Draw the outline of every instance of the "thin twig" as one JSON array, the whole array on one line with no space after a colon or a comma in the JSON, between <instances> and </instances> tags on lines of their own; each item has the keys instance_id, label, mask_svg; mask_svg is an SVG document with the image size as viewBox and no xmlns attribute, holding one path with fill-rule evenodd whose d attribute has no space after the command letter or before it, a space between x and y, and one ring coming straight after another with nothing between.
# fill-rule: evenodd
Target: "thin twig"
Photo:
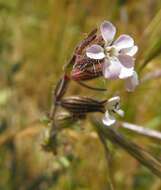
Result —
<instances>
[{"instance_id":1,"label":"thin twig","mask_svg":"<svg viewBox=\"0 0 161 190\"><path fill-rule=\"evenodd\" d=\"M121 122L120 125L120 127L127 129L140 135L142 135L146 137L152 138L152 139L161 141L161 132L154 130L150 129L137 125L125 122Z\"/></svg>"}]
</instances>

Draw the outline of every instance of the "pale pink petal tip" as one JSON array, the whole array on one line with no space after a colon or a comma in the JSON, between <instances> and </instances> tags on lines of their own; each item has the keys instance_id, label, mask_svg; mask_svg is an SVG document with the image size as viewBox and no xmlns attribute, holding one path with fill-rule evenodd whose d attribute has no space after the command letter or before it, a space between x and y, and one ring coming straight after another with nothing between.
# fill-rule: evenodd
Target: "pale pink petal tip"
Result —
<instances>
[{"instance_id":1,"label":"pale pink petal tip","mask_svg":"<svg viewBox=\"0 0 161 190\"><path fill-rule=\"evenodd\" d=\"M122 67L119 77L121 79L126 79L132 76L133 76L134 70L135 69L131 68Z\"/></svg>"},{"instance_id":2,"label":"pale pink petal tip","mask_svg":"<svg viewBox=\"0 0 161 190\"><path fill-rule=\"evenodd\" d=\"M91 58L92 59L99 59L97 60L102 59L105 57L104 50L101 46L97 45L94 45L90 46L90 47L86 49L86 53L87 57Z\"/></svg>"},{"instance_id":3,"label":"pale pink petal tip","mask_svg":"<svg viewBox=\"0 0 161 190\"><path fill-rule=\"evenodd\" d=\"M116 41L115 40L114 44L118 50L125 49L126 48L130 48L134 46L134 42L133 38L128 35L124 34L122 35L120 35Z\"/></svg>"},{"instance_id":4,"label":"pale pink petal tip","mask_svg":"<svg viewBox=\"0 0 161 190\"><path fill-rule=\"evenodd\" d=\"M121 54L121 55L118 56L119 60L121 64L121 71L119 77L121 79L125 79L132 76L134 72L134 61L133 57L126 55Z\"/></svg>"},{"instance_id":5,"label":"pale pink petal tip","mask_svg":"<svg viewBox=\"0 0 161 190\"><path fill-rule=\"evenodd\" d=\"M105 60L105 62L103 66L103 74L105 78L110 79L118 79L119 75L121 71L121 65L118 59L112 59L108 60Z\"/></svg>"},{"instance_id":6,"label":"pale pink petal tip","mask_svg":"<svg viewBox=\"0 0 161 190\"><path fill-rule=\"evenodd\" d=\"M107 126L109 126L113 125L116 121L116 120L112 115L111 116L107 110L104 117L102 120L103 124Z\"/></svg>"},{"instance_id":7,"label":"pale pink petal tip","mask_svg":"<svg viewBox=\"0 0 161 190\"><path fill-rule=\"evenodd\" d=\"M139 83L138 76L136 72L134 70L134 72L133 76L126 79L126 84L125 82L126 88L126 90L130 92L134 91L136 87Z\"/></svg>"},{"instance_id":8,"label":"pale pink petal tip","mask_svg":"<svg viewBox=\"0 0 161 190\"><path fill-rule=\"evenodd\" d=\"M112 42L116 33L116 29L115 26L111 23L107 21L105 21L101 24L100 28L101 34L104 40L108 43Z\"/></svg>"},{"instance_id":9,"label":"pale pink petal tip","mask_svg":"<svg viewBox=\"0 0 161 190\"><path fill-rule=\"evenodd\" d=\"M138 46L134 45L136 46L134 46L130 48L124 49L120 52L122 53L130 56L134 56L138 51Z\"/></svg>"}]
</instances>

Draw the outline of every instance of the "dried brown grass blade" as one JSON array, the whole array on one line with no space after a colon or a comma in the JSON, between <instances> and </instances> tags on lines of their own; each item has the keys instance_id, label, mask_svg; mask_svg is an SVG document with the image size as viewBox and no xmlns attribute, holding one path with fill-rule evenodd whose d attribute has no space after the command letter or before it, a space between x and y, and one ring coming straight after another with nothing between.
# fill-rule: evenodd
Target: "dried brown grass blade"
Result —
<instances>
[{"instance_id":1,"label":"dried brown grass blade","mask_svg":"<svg viewBox=\"0 0 161 190\"><path fill-rule=\"evenodd\" d=\"M161 162L147 151L145 150L141 147L131 141L121 134L115 129L112 127L103 126L103 124L99 121L95 119L92 119L92 123L96 126L101 133L105 135L103 136L112 143L122 148L126 151L133 157L136 159L143 165L147 168L154 174L160 178L161 178Z\"/></svg>"}]
</instances>

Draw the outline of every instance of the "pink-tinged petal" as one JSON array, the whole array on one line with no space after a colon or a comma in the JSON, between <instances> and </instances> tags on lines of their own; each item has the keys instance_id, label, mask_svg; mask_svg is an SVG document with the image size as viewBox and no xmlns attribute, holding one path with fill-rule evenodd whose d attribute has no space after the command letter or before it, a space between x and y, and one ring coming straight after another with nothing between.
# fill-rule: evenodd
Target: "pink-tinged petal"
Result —
<instances>
[{"instance_id":1,"label":"pink-tinged petal","mask_svg":"<svg viewBox=\"0 0 161 190\"><path fill-rule=\"evenodd\" d=\"M134 42L133 38L128 35L124 34L122 36L121 34L115 42L114 41L114 46L119 50L132 47L134 46Z\"/></svg>"},{"instance_id":2,"label":"pink-tinged petal","mask_svg":"<svg viewBox=\"0 0 161 190\"><path fill-rule=\"evenodd\" d=\"M128 55L121 54L117 56L119 57L118 58L122 65L127 68L131 68L134 67L134 58Z\"/></svg>"},{"instance_id":3,"label":"pink-tinged petal","mask_svg":"<svg viewBox=\"0 0 161 190\"><path fill-rule=\"evenodd\" d=\"M121 79L125 79L130 77L133 76L134 72L134 68L129 68L122 66L121 71L119 77Z\"/></svg>"},{"instance_id":4,"label":"pink-tinged petal","mask_svg":"<svg viewBox=\"0 0 161 190\"><path fill-rule=\"evenodd\" d=\"M105 57L104 50L101 46L97 45L94 45L90 46L90 47L86 49L86 53L87 57L88 57L92 59L98 59L99 60L104 58Z\"/></svg>"},{"instance_id":5,"label":"pink-tinged petal","mask_svg":"<svg viewBox=\"0 0 161 190\"><path fill-rule=\"evenodd\" d=\"M105 114L105 115L102 120L103 124L107 126L109 126L113 125L116 121L116 120L112 115L111 116L107 110Z\"/></svg>"},{"instance_id":6,"label":"pink-tinged petal","mask_svg":"<svg viewBox=\"0 0 161 190\"><path fill-rule=\"evenodd\" d=\"M138 46L134 45L136 46L134 46L130 48L122 49L120 53L123 54L130 55L128 56L133 56L137 53L138 49Z\"/></svg>"},{"instance_id":7,"label":"pink-tinged petal","mask_svg":"<svg viewBox=\"0 0 161 190\"><path fill-rule=\"evenodd\" d=\"M114 25L111 23L107 21L105 21L101 24L100 28L101 34L103 38L107 43L111 43L112 42L114 37L116 33L116 29Z\"/></svg>"},{"instance_id":8,"label":"pink-tinged petal","mask_svg":"<svg viewBox=\"0 0 161 190\"><path fill-rule=\"evenodd\" d=\"M103 74L105 78L110 79L118 79L119 75L120 75L121 69L122 68L121 64L117 58L116 59L112 58L110 60L106 59L105 60L104 64L103 65Z\"/></svg>"},{"instance_id":9,"label":"pink-tinged petal","mask_svg":"<svg viewBox=\"0 0 161 190\"><path fill-rule=\"evenodd\" d=\"M126 79L126 85L125 83L127 91L130 91L128 92L133 91L134 91L136 87L139 83L138 76L136 72L134 70L133 76L131 77Z\"/></svg>"}]
</instances>

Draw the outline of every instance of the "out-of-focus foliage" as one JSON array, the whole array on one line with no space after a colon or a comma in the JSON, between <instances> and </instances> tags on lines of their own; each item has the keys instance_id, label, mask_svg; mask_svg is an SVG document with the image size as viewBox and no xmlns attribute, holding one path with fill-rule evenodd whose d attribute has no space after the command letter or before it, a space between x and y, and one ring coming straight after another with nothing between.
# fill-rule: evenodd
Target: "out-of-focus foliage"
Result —
<instances>
[{"instance_id":1,"label":"out-of-focus foliage","mask_svg":"<svg viewBox=\"0 0 161 190\"><path fill-rule=\"evenodd\" d=\"M45 128L39 120L50 110L52 88L57 82L63 71L63 66L70 57L75 46L90 31L104 20L108 20L114 23L118 29L118 35L121 33L127 33L133 36L140 49L136 62L138 69L146 62L147 65L140 74L142 78L147 72L159 69L161 69L161 42L160 38L161 26L161 0L155 0L69 0L0 0L0 189L5 190L97 190L107 189L107 168L103 150L98 138L88 121L83 122L76 125L73 130L64 130L61 134L61 140L63 145L60 149L59 155L54 157L52 154L44 152L41 148L42 138L42 134ZM118 91L122 98L122 102L125 112L125 120L161 131L161 79L148 81L140 85L134 93L128 93L123 91L122 84L106 84L110 92L101 94L92 92L89 95L100 98L104 98ZM161 181L142 166L135 160L122 150L112 146L111 148L114 155L114 174L117 190L157 190L161 189ZM126 134L140 145L147 148L157 156L161 156L161 151L159 145L154 145L150 140ZM87 95L87 91L81 89L73 83L70 93L75 95L78 91L81 93ZM99 81L94 81L95 85L106 85Z\"/></svg>"}]
</instances>

